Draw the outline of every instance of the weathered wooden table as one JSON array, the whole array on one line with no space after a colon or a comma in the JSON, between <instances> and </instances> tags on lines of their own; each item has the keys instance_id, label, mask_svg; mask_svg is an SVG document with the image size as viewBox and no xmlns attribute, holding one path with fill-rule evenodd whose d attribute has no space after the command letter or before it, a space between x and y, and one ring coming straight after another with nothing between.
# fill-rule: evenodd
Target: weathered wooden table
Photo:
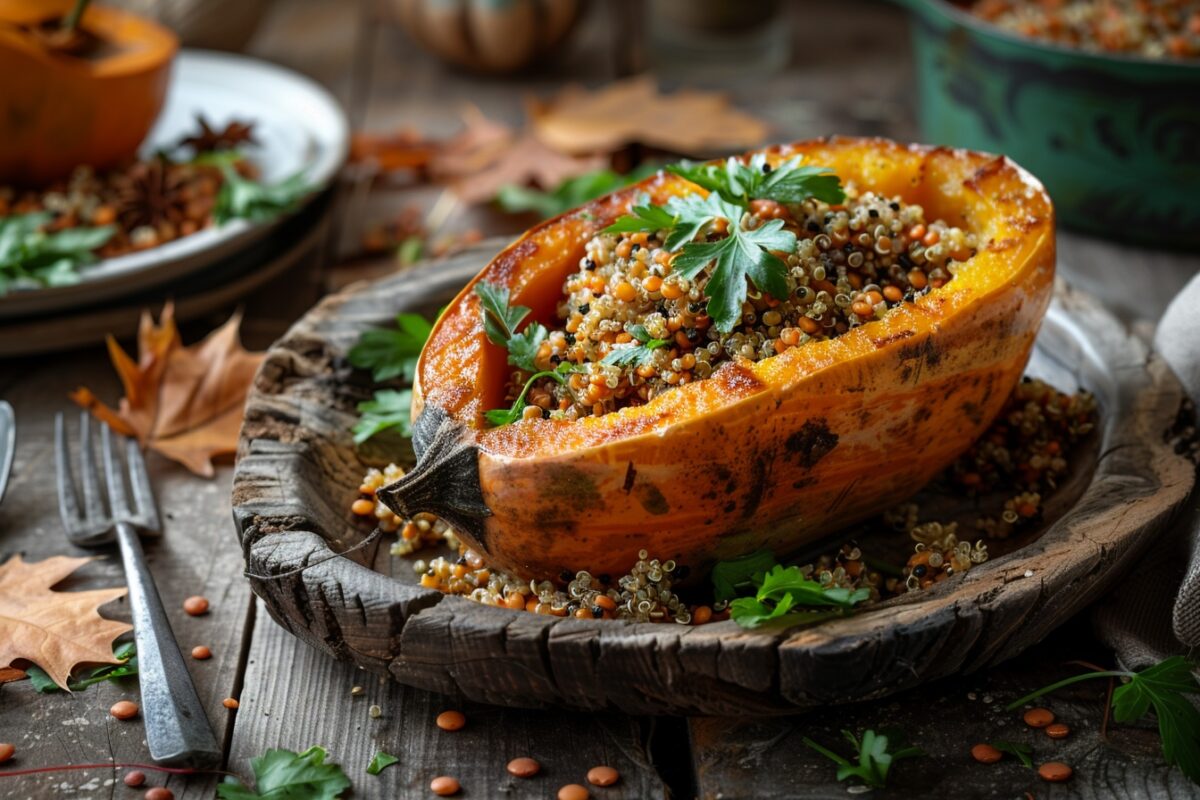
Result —
<instances>
[{"instance_id":1,"label":"weathered wooden table","mask_svg":"<svg viewBox=\"0 0 1200 800\"><path fill-rule=\"evenodd\" d=\"M205 482L152 455L150 465L166 527L165 538L146 547L182 647L207 644L214 658L189 664L213 725L225 746L227 770L249 778L249 759L272 747L326 746L354 783L354 797L429 797L429 779L446 773L461 780L464 797L552 797L561 784L581 782L588 767L607 763L622 772L619 785L593 793L601 798L731 798L844 797L831 764L801 744L804 735L837 748L840 728L899 727L931 755L897 767L888 797L1200 797L1200 789L1162 763L1153 726L1124 726L1099 734L1106 688L1099 683L1056 696L1053 707L1075 733L1063 744L1036 743L1038 755L1068 761L1078 770L1071 784L1047 785L1012 760L990 768L972 763L967 751L976 740L1029 738L1016 716L1000 711L1006 701L1071 672L1067 659L1106 659L1081 620L1002 670L940 683L882 702L781 719L655 719L480 707L389 683L317 654L261 614L249 592L229 514L230 467ZM594 4L569 55L547 76L504 82L453 74L413 49L396 30L360 21L352 4L291 0L277 5L251 51L313 75L353 107L357 124L377 129L408 124L437 135L454 129L459 101L470 100L496 118L518 122L523 92L552 90L565 77L597 82L613 77L614 30L603 4ZM738 99L772 119L781 140L835 132L914 136L905 19L891 6L848 1L836 4L796 4L798 50L787 72L739 86ZM30 560L76 551L63 539L54 505L52 437L53 413L72 410L65 393L81 384L114 401L120 389L99 341L94 348L58 356L0 362L0 395L16 406L19 437L13 484L0 510L0 560L19 552ZM26 681L0 686L0 739L17 747L10 769L148 761L140 725L108 716L113 701L136 696L136 685L101 684L76 694L38 695ZM1129 249L1064 233L1060 239L1061 273L1103 297L1135 324L1148 325L1198 265L1194 258ZM329 276L304 267L248 300L245 339L262 348L317 298ZM0 797L137 797L120 783L121 769L101 767L0 780ZM341 249L358 240L361 222L430 198L428 189L378 193L348 201ZM120 565L107 553L60 586L66 590L116 584ZM218 776L151 776L151 784L169 786L177 797L212 797ZM453 225L511 233L526 223L475 210L461 213ZM543 762L542 774L530 782L512 778L503 769L508 760L526 754ZM469 725L457 733L441 732L432 720L448 707L465 711ZM198 619L183 614L180 603L193 593L208 596L213 610ZM374 777L364 771L375 750L397 754L401 762ZM334 283L380 269L333 272ZM106 608L108 616L128 618L122 601ZM240 709L226 710L221 700L239 697ZM854 65L840 52L849 46L857 54ZM189 342L206 327L184 330Z\"/></svg>"}]
</instances>

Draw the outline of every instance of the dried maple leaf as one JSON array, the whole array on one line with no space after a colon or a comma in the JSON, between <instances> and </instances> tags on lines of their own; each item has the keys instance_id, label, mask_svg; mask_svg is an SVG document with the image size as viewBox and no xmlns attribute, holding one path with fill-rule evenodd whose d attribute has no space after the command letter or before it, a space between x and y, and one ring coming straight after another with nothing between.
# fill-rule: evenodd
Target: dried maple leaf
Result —
<instances>
[{"instance_id":1,"label":"dried maple leaf","mask_svg":"<svg viewBox=\"0 0 1200 800\"><path fill-rule=\"evenodd\" d=\"M98 607L127 594L124 587L75 592L55 592L50 589L92 558L51 557L37 563L27 563L18 555L0 565L0 664L8 665L17 660L27 660L39 665L62 689L68 689L67 682L71 671L78 663L115 664L120 662L113 656L112 641L133 628L129 624L100 617Z\"/></svg>"},{"instance_id":2,"label":"dried maple leaf","mask_svg":"<svg viewBox=\"0 0 1200 800\"><path fill-rule=\"evenodd\" d=\"M531 113L533 127L540 139L554 149L567 154L610 153L628 145L637 143L685 155L704 156L716 151L735 150L759 144L770 130L765 122L733 107L725 95L707 91L681 90L669 95L661 94L653 78L638 77L613 83L594 91L575 86L564 89L559 96Z\"/></svg>"},{"instance_id":3,"label":"dried maple leaf","mask_svg":"<svg viewBox=\"0 0 1200 800\"><path fill-rule=\"evenodd\" d=\"M349 157L350 164L368 164L385 173L406 170L421 170L427 167L438 151L438 143L425 140L412 129L404 129L388 134L376 134L357 132L352 135Z\"/></svg>"},{"instance_id":4,"label":"dried maple leaf","mask_svg":"<svg viewBox=\"0 0 1200 800\"><path fill-rule=\"evenodd\" d=\"M167 303L157 326L145 311L139 329L139 356L136 363L110 336L108 342L109 353L126 393L117 411L104 404L83 386L71 394L73 400L119 432L137 438L142 445L184 465L196 475L213 476L212 458L235 452L246 394L264 355L243 350L238 335L240 313L196 345L184 347L174 322L172 305Z\"/></svg>"},{"instance_id":5,"label":"dried maple leaf","mask_svg":"<svg viewBox=\"0 0 1200 800\"><path fill-rule=\"evenodd\" d=\"M444 146L431 165L431 172L440 179L450 181L454 193L464 202L472 204L490 202L504 185L535 185L547 190L553 189L568 178L607 166L607 159L597 156L579 158L567 155L550 148L530 132L515 133L505 126L488 119L473 105L464 111L464 129Z\"/></svg>"}]
</instances>

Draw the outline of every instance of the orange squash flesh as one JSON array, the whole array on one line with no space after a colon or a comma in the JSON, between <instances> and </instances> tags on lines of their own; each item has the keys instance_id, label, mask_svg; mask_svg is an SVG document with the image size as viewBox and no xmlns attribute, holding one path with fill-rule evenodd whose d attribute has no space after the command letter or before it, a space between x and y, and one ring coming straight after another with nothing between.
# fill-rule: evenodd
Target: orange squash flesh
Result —
<instances>
[{"instance_id":1,"label":"orange squash flesh","mask_svg":"<svg viewBox=\"0 0 1200 800\"><path fill-rule=\"evenodd\" d=\"M379 492L398 514L426 511L443 515L490 564L525 578L556 579L566 572L620 575L635 562L640 548L703 573L714 562L764 547L782 555L850 523L878 513L914 493L969 446L988 425L1022 374L1051 294L1055 260L1053 208L1041 184L1007 159L974 152L901 145L884 140L836 138L769 148L767 154L780 160L802 153L806 163L831 166L844 182L923 206L927 216L975 232L981 247L948 284L832 340L804 344L762 361L725 363L709 378L664 392L645 405L574 421L538 419L495 428L485 424L483 410L505 406L506 352L486 340L473 283L485 280L509 286L513 303L532 307L536 319L551 326L565 278L578 267L586 241L620 215L642 191L659 203L672 193L696 190L681 178L662 174L535 227L496 257L444 311L421 356L414 395L418 465L409 475Z\"/></svg>"},{"instance_id":2,"label":"orange squash flesh","mask_svg":"<svg viewBox=\"0 0 1200 800\"><path fill-rule=\"evenodd\" d=\"M0 91L0 183L40 185L68 176L79 164L104 169L133 156L157 118L165 98L171 63L179 44L174 34L162 26L122 10L91 5L86 9L79 27L104 43L93 56L75 56L54 51L26 29L64 16L73 5L72 0L0 0Z\"/></svg>"}]
</instances>

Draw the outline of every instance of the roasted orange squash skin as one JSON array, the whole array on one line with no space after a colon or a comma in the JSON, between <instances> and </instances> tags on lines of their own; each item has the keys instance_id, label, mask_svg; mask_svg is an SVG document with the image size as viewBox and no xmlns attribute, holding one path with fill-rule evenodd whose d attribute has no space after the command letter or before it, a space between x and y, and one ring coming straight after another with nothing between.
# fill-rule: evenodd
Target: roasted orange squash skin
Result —
<instances>
[{"instance_id":1,"label":"roasted orange squash skin","mask_svg":"<svg viewBox=\"0 0 1200 800\"><path fill-rule=\"evenodd\" d=\"M0 0L0 107L0 182L38 186L67 176L80 164L104 169L133 156L157 118L165 98L171 63L179 45L175 34L160 25L122 10L93 5L87 8L79 25L105 42L105 49L89 59L52 51L24 28L64 16L74 4L69 0Z\"/></svg>"},{"instance_id":2,"label":"roasted orange squash skin","mask_svg":"<svg viewBox=\"0 0 1200 800\"><path fill-rule=\"evenodd\" d=\"M490 564L525 578L554 579L581 569L616 576L628 570L643 547L659 559L674 559L701 574L714 562L766 547L782 555L847 524L873 515L908 497L965 450L986 428L1022 374L1051 295L1055 258L1052 203L1038 181L1003 157L959 150L902 145L879 139L836 138L768 148L775 159L802 153L807 163L831 166L845 182L924 206L928 219L938 218L977 233L980 251L943 286L833 340L806 344L757 363L728 363L710 378L667 391L643 406L577 421L531 420L493 429L482 420L483 410L505 406L506 352L486 340L473 283L483 279L510 287L513 303L529 306L537 319L551 326L566 275L576 270L587 240L623 213L642 191L661 203L671 193L697 190L678 177L661 174L535 227L498 255L452 302L436 325L420 359L414 405L419 463L411 474L379 492L399 514L427 511L443 515Z\"/></svg>"}]
</instances>

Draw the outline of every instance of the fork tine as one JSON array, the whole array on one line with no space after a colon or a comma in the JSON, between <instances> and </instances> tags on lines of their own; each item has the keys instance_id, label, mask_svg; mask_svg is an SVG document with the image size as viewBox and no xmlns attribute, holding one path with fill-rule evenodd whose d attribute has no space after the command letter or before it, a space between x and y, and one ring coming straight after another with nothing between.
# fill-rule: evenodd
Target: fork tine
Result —
<instances>
[{"instance_id":1,"label":"fork tine","mask_svg":"<svg viewBox=\"0 0 1200 800\"><path fill-rule=\"evenodd\" d=\"M127 500L121 462L117 456L112 445L113 434L108 425L101 425L102 453L110 507L115 520L129 520L131 513Z\"/></svg>"},{"instance_id":2,"label":"fork tine","mask_svg":"<svg viewBox=\"0 0 1200 800\"><path fill-rule=\"evenodd\" d=\"M161 525L154 496L143 457L138 442L134 439L127 439L126 444L126 457L135 505L143 528L148 532L161 532Z\"/></svg>"},{"instance_id":3,"label":"fork tine","mask_svg":"<svg viewBox=\"0 0 1200 800\"><path fill-rule=\"evenodd\" d=\"M105 516L104 506L101 498L91 436L91 418L87 412L81 412L80 477L82 485L84 507L87 521L94 521L103 520Z\"/></svg>"},{"instance_id":4,"label":"fork tine","mask_svg":"<svg viewBox=\"0 0 1200 800\"><path fill-rule=\"evenodd\" d=\"M70 463L70 459L66 441L64 414L60 413L56 415L55 430L56 471L60 513L64 526L69 530L81 521L80 513Z\"/></svg>"}]
</instances>

